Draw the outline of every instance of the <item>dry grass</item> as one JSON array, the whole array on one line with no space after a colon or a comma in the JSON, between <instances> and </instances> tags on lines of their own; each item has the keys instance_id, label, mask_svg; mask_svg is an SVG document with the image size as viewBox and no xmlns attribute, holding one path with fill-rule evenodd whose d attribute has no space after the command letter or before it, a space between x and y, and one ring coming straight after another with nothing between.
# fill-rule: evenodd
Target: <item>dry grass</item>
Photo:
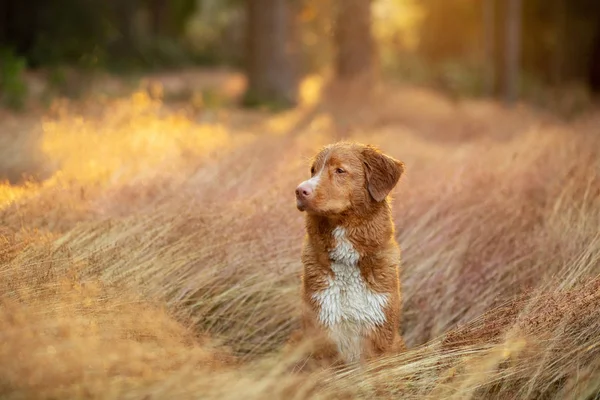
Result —
<instances>
[{"instance_id":1,"label":"dry grass","mask_svg":"<svg viewBox=\"0 0 600 400\"><path fill-rule=\"evenodd\" d=\"M69 107L62 105L42 120L40 148L50 177L40 183L0 186L0 394L4 398L121 398L130 399L171 398L371 398L592 399L600 397L600 144L595 116L566 126L526 109L508 111L488 102L452 104L436 95L414 89L388 89L384 103L365 107L356 126L325 107L312 109L317 83L309 81L306 106L275 117L226 109L208 122L170 109L143 92L126 99ZM404 336L411 350L397 357L380 360L362 370L324 371L303 375L289 373L292 366L310 346L284 351L285 340L298 323L299 254L303 232L302 215L294 209L293 187L307 175L306 158L338 134L340 125L351 138L373 143L406 162L408 172L393 195L397 235L403 249ZM0 150L0 168L12 168L30 156L7 145Z\"/></svg>"}]
</instances>

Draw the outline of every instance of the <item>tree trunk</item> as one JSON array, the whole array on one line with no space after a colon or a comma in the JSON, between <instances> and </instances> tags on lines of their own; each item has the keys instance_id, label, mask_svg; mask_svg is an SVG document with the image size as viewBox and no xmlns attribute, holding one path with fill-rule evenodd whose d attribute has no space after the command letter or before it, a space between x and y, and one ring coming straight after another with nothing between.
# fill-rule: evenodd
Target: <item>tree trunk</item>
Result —
<instances>
[{"instance_id":1,"label":"tree trunk","mask_svg":"<svg viewBox=\"0 0 600 400\"><path fill-rule=\"evenodd\" d=\"M117 28L120 35L113 48L117 57L129 57L137 52L134 27L134 19L135 13L138 7L138 0L116 0L112 3Z\"/></svg>"},{"instance_id":2,"label":"tree trunk","mask_svg":"<svg viewBox=\"0 0 600 400\"><path fill-rule=\"evenodd\" d=\"M375 69L375 46L371 29L371 0L337 0L334 34L337 53L336 52L335 69L338 78L349 79L371 75Z\"/></svg>"},{"instance_id":3,"label":"tree trunk","mask_svg":"<svg viewBox=\"0 0 600 400\"><path fill-rule=\"evenodd\" d=\"M591 91L596 94L600 94L600 12L598 12L596 27L596 35L594 39L592 52L590 61L589 74L589 83Z\"/></svg>"},{"instance_id":4,"label":"tree trunk","mask_svg":"<svg viewBox=\"0 0 600 400\"><path fill-rule=\"evenodd\" d=\"M0 46L4 46L8 43L10 38L9 31L9 25L11 18L10 11L12 3L11 1L1 1L0 4Z\"/></svg>"},{"instance_id":5,"label":"tree trunk","mask_svg":"<svg viewBox=\"0 0 600 400\"><path fill-rule=\"evenodd\" d=\"M509 104L514 103L518 96L520 76L521 34L522 0L507 0L506 27L506 41L505 64L506 76L504 92L505 101Z\"/></svg>"},{"instance_id":6,"label":"tree trunk","mask_svg":"<svg viewBox=\"0 0 600 400\"><path fill-rule=\"evenodd\" d=\"M246 65L248 85L244 101L247 106L254 106L263 104L278 108L289 107L295 105L297 101L297 81L293 69L292 51L294 47L292 30L294 26L292 19L294 17L290 0L247 0L247 24L248 24Z\"/></svg>"},{"instance_id":7,"label":"tree trunk","mask_svg":"<svg viewBox=\"0 0 600 400\"><path fill-rule=\"evenodd\" d=\"M7 47L13 50L19 55L29 55L35 43L37 34L40 29L38 16L45 5L39 1L20 2L16 0L5 0L0 2L0 47Z\"/></svg>"},{"instance_id":8,"label":"tree trunk","mask_svg":"<svg viewBox=\"0 0 600 400\"><path fill-rule=\"evenodd\" d=\"M496 83L495 64L496 63L495 59L496 25L495 0L483 0L482 6L483 10L483 29L484 33L483 37L484 43L484 82L486 94L489 96L493 96Z\"/></svg>"},{"instance_id":9,"label":"tree trunk","mask_svg":"<svg viewBox=\"0 0 600 400\"><path fill-rule=\"evenodd\" d=\"M150 5L151 23L153 37L167 36L168 28L168 10L169 12L167 0L151 0Z\"/></svg>"},{"instance_id":10,"label":"tree trunk","mask_svg":"<svg viewBox=\"0 0 600 400\"><path fill-rule=\"evenodd\" d=\"M568 20L567 15L567 0L554 0L555 25L557 40L556 45L553 52L552 65L551 80L554 86L560 86L563 82L563 69L565 49L565 44L567 41L567 24Z\"/></svg>"}]
</instances>

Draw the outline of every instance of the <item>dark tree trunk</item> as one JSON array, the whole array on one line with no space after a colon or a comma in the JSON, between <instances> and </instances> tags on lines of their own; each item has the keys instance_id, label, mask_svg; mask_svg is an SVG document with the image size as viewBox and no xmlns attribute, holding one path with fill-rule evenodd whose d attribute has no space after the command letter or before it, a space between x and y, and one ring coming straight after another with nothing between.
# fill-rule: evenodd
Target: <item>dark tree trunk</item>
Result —
<instances>
[{"instance_id":1,"label":"dark tree trunk","mask_svg":"<svg viewBox=\"0 0 600 400\"><path fill-rule=\"evenodd\" d=\"M505 101L510 104L514 102L518 96L520 76L521 50L521 35L522 5L521 0L507 0L506 29L506 49L505 62L506 78L504 92Z\"/></svg>"},{"instance_id":2,"label":"dark tree trunk","mask_svg":"<svg viewBox=\"0 0 600 400\"><path fill-rule=\"evenodd\" d=\"M0 1L0 46L6 45L10 36L9 34L10 28L9 30L9 25L11 18L11 8L12 2L7 0L8 1Z\"/></svg>"},{"instance_id":3,"label":"dark tree trunk","mask_svg":"<svg viewBox=\"0 0 600 400\"><path fill-rule=\"evenodd\" d=\"M336 55L335 66L337 77L344 79L352 79L357 77L368 76L374 72L375 66L375 44L372 36L371 23L371 0L338 0L336 6L336 14L334 30L336 49Z\"/></svg>"},{"instance_id":4,"label":"dark tree trunk","mask_svg":"<svg viewBox=\"0 0 600 400\"><path fill-rule=\"evenodd\" d=\"M39 25L38 16L40 8L46 6L37 0L26 2L20 2L16 0L0 0L0 47L6 47L10 48L20 55L28 55L34 45Z\"/></svg>"},{"instance_id":5,"label":"dark tree trunk","mask_svg":"<svg viewBox=\"0 0 600 400\"><path fill-rule=\"evenodd\" d=\"M552 62L551 80L554 86L560 86L563 82L563 74L565 54L565 45L568 41L567 34L568 34L567 27L568 18L567 11L567 0L554 0L555 25L556 33L558 39L553 53Z\"/></svg>"},{"instance_id":6,"label":"dark tree trunk","mask_svg":"<svg viewBox=\"0 0 600 400\"><path fill-rule=\"evenodd\" d=\"M600 94L600 13L599 11L596 26L596 35L594 39L593 48L590 61L589 74L589 81L590 89L596 94Z\"/></svg>"},{"instance_id":7,"label":"dark tree trunk","mask_svg":"<svg viewBox=\"0 0 600 400\"><path fill-rule=\"evenodd\" d=\"M114 56L127 58L136 53L137 49L136 44L134 26L134 19L135 13L139 5L137 0L113 0L113 10L117 28L120 36L118 40L113 45L112 49Z\"/></svg>"},{"instance_id":8,"label":"dark tree trunk","mask_svg":"<svg viewBox=\"0 0 600 400\"><path fill-rule=\"evenodd\" d=\"M270 105L278 108L296 105L297 97L297 82L293 67L293 19L292 5L290 0L247 0L247 42L246 67L248 82L248 86L245 98L246 105L253 106L263 104Z\"/></svg>"},{"instance_id":9,"label":"dark tree trunk","mask_svg":"<svg viewBox=\"0 0 600 400\"><path fill-rule=\"evenodd\" d=\"M484 33L483 37L484 43L484 78L486 95L490 96L493 95L496 82L495 63L496 57L495 45L496 39L496 4L495 0L483 0L482 6L483 28Z\"/></svg>"},{"instance_id":10,"label":"dark tree trunk","mask_svg":"<svg viewBox=\"0 0 600 400\"><path fill-rule=\"evenodd\" d=\"M150 9L151 19L152 33L154 37L162 36L166 36L168 29L168 4L167 0L150 0Z\"/></svg>"}]
</instances>

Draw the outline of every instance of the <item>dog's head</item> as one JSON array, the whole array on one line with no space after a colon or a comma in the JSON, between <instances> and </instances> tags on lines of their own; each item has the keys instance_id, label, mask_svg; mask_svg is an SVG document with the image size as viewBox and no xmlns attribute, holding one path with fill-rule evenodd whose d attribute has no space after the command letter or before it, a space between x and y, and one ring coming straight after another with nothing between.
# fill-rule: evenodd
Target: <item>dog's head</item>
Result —
<instances>
[{"instance_id":1,"label":"dog's head","mask_svg":"<svg viewBox=\"0 0 600 400\"><path fill-rule=\"evenodd\" d=\"M374 204L385 201L390 191L394 188L404 171L404 163L382 153L373 146L356 143L341 142L327 146L316 155L311 165L311 178L301 183L296 190L297 208L310 214L332 216L367 209Z\"/></svg>"}]
</instances>

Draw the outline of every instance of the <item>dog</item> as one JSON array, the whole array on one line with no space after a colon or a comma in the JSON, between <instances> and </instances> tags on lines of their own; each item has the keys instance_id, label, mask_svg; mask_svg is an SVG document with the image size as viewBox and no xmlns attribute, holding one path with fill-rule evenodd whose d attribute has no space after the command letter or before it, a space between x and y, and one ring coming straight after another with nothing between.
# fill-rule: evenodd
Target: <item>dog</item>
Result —
<instances>
[{"instance_id":1,"label":"dog","mask_svg":"<svg viewBox=\"0 0 600 400\"><path fill-rule=\"evenodd\" d=\"M306 232L301 257L303 265L302 280L302 322L301 336L311 339L321 338L320 344L312 356L331 365L346 365L361 364L379 356L403 351L405 347L400 333L401 313L401 297L399 276L400 248L394 237L394 228L388 195L397 184L405 169L404 163L382 153L377 147L352 142L338 142L325 147L313 158L310 171L311 177L295 188L297 210L305 213Z\"/></svg>"}]
</instances>

